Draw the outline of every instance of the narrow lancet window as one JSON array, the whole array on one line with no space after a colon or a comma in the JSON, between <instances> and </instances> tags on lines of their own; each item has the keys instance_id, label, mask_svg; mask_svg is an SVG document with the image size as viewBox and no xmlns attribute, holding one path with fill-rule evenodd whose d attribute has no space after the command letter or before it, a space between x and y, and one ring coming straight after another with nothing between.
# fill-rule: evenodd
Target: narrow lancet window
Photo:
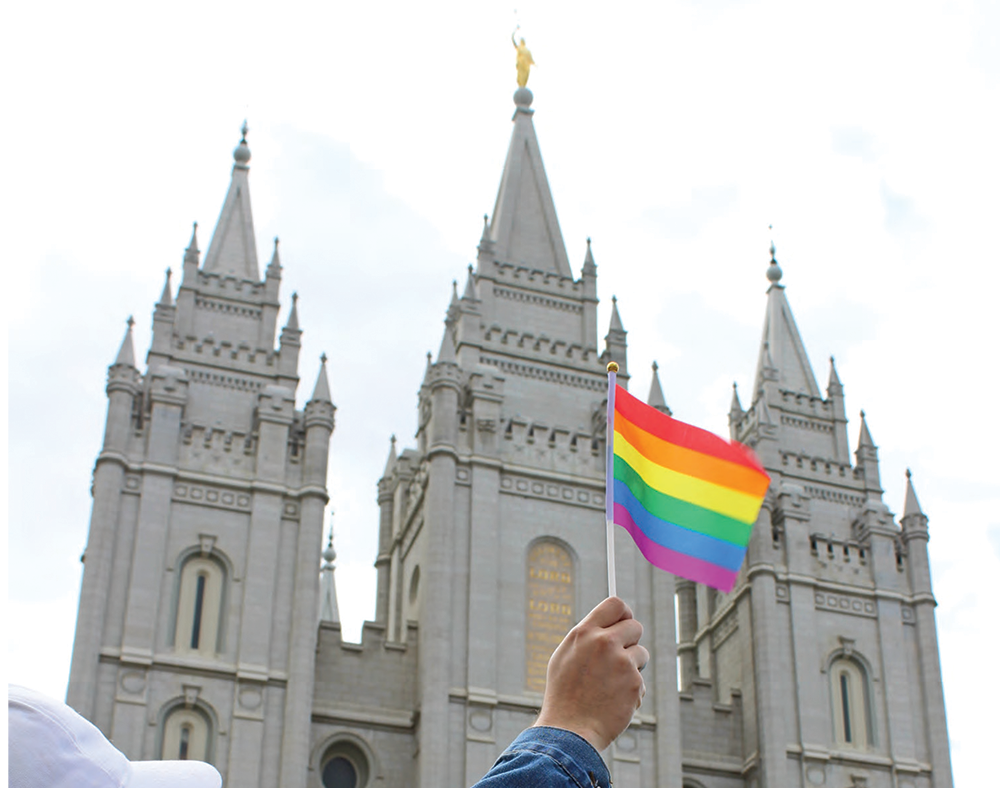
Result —
<instances>
[{"instance_id":1,"label":"narrow lancet window","mask_svg":"<svg viewBox=\"0 0 1000 788\"><path fill-rule=\"evenodd\" d=\"M198 650L199 646L204 600L206 577L203 573L199 573L197 577L191 638L191 649Z\"/></svg>"},{"instance_id":2,"label":"narrow lancet window","mask_svg":"<svg viewBox=\"0 0 1000 788\"><path fill-rule=\"evenodd\" d=\"M219 653L222 643L222 630L226 575L222 564L210 557L196 555L185 561L181 569L177 594L172 642L177 651L183 653L194 653L206 657L214 657Z\"/></svg>"},{"instance_id":3,"label":"narrow lancet window","mask_svg":"<svg viewBox=\"0 0 1000 788\"><path fill-rule=\"evenodd\" d=\"M850 749L866 749L874 743L871 705L867 674L861 663L851 657L837 657L830 666L831 696L834 738L837 745Z\"/></svg>"}]
</instances>

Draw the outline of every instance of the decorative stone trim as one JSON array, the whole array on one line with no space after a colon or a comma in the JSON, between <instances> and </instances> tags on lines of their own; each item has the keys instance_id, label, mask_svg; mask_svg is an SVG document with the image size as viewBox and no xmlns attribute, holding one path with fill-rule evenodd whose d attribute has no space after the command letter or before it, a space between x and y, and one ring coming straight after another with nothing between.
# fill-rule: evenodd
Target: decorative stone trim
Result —
<instances>
[{"instance_id":1,"label":"decorative stone trim","mask_svg":"<svg viewBox=\"0 0 1000 788\"><path fill-rule=\"evenodd\" d=\"M815 591L815 609L824 610L871 618L876 618L876 609L874 601L862 599L851 595Z\"/></svg>"},{"instance_id":2,"label":"decorative stone trim","mask_svg":"<svg viewBox=\"0 0 1000 788\"><path fill-rule=\"evenodd\" d=\"M859 508L864 506L865 500L863 496L835 490L805 485L804 490L811 498L824 500Z\"/></svg>"},{"instance_id":3,"label":"decorative stone trim","mask_svg":"<svg viewBox=\"0 0 1000 788\"><path fill-rule=\"evenodd\" d=\"M781 424L807 430L829 434L833 434L833 425L826 423L782 414L781 419Z\"/></svg>"},{"instance_id":4,"label":"decorative stone trim","mask_svg":"<svg viewBox=\"0 0 1000 788\"><path fill-rule=\"evenodd\" d=\"M181 502L206 505L229 510L249 512L251 505L251 496L247 493L230 490L220 487L209 485L190 484L185 482L179 482L174 485L172 500Z\"/></svg>"},{"instance_id":5,"label":"decorative stone trim","mask_svg":"<svg viewBox=\"0 0 1000 788\"><path fill-rule=\"evenodd\" d=\"M602 392L606 390L607 382L596 373L593 378L555 370L535 364L514 362L482 355L481 362L487 365L495 367L503 373L533 379L537 379L596 392Z\"/></svg>"},{"instance_id":6,"label":"decorative stone trim","mask_svg":"<svg viewBox=\"0 0 1000 788\"><path fill-rule=\"evenodd\" d=\"M794 467L800 469L808 469L817 474L825 471L826 475L836 475L844 478L848 478L848 472L852 470L850 465L839 463L820 457L812 457L808 455L789 452L781 452L781 462L784 467Z\"/></svg>"},{"instance_id":7,"label":"decorative stone trim","mask_svg":"<svg viewBox=\"0 0 1000 788\"><path fill-rule=\"evenodd\" d=\"M592 509L604 509L604 493L578 485L557 482L506 473L501 476L501 493L520 495L524 497L547 500L557 500L563 503L581 506Z\"/></svg>"},{"instance_id":8,"label":"decorative stone trim","mask_svg":"<svg viewBox=\"0 0 1000 788\"><path fill-rule=\"evenodd\" d=\"M543 306L547 308L579 314L583 312L582 305L521 291L517 291L494 285L493 292L496 297L523 303Z\"/></svg>"},{"instance_id":9,"label":"decorative stone trim","mask_svg":"<svg viewBox=\"0 0 1000 788\"><path fill-rule=\"evenodd\" d=\"M194 369L187 369L188 376L191 382L248 392L259 392L263 387L264 383L236 375L227 375L206 372Z\"/></svg>"},{"instance_id":10,"label":"decorative stone trim","mask_svg":"<svg viewBox=\"0 0 1000 788\"><path fill-rule=\"evenodd\" d=\"M208 311L260 320L262 315L262 310L259 308L218 300L208 297L200 296L196 296L195 301L196 308Z\"/></svg>"}]
</instances>

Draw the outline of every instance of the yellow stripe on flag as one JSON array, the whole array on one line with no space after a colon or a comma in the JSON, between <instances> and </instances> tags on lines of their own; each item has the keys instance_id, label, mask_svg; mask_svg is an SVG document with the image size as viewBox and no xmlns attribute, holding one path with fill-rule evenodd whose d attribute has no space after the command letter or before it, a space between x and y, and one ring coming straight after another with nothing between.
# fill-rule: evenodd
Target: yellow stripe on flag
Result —
<instances>
[{"instance_id":1,"label":"yellow stripe on flag","mask_svg":"<svg viewBox=\"0 0 1000 788\"><path fill-rule=\"evenodd\" d=\"M752 525L759 511L763 496L754 496L675 471L656 464L647 459L616 429L614 439L614 454L626 461L649 486L667 495Z\"/></svg>"}]
</instances>

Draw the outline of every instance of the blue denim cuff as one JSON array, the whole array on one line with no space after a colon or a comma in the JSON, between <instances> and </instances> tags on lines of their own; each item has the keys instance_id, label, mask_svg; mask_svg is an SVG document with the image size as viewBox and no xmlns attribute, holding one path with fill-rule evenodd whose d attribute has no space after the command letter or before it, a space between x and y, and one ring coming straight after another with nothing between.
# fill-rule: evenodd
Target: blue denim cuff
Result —
<instances>
[{"instance_id":1,"label":"blue denim cuff","mask_svg":"<svg viewBox=\"0 0 1000 788\"><path fill-rule=\"evenodd\" d=\"M543 755L552 760L570 781L571 784L583 788L610 788L611 784L609 771L600 755L588 741L573 732L553 727L538 726L526 729L514 740L501 757L527 752Z\"/></svg>"}]
</instances>

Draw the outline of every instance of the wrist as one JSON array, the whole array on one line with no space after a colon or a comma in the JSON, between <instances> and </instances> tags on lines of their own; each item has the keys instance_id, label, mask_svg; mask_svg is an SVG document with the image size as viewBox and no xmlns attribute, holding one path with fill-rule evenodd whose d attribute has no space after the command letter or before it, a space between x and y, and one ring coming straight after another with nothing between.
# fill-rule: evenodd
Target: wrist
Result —
<instances>
[{"instance_id":1,"label":"wrist","mask_svg":"<svg viewBox=\"0 0 1000 788\"><path fill-rule=\"evenodd\" d=\"M593 727L574 721L568 721L550 717L543 712L531 727L544 727L558 729L572 733L583 739L599 753L608 747L610 740L598 733Z\"/></svg>"}]
</instances>

